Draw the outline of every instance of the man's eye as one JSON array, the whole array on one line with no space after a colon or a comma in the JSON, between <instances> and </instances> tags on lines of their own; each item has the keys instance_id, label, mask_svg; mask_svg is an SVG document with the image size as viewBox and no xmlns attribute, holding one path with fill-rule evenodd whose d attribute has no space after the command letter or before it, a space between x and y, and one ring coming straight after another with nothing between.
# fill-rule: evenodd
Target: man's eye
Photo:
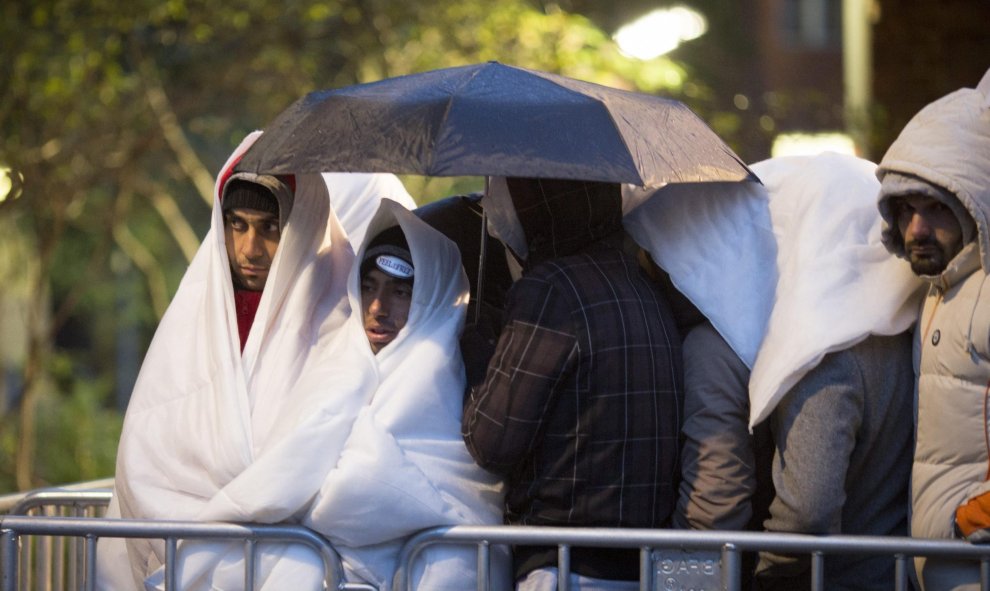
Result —
<instances>
[{"instance_id":1,"label":"man's eye","mask_svg":"<svg viewBox=\"0 0 990 591\"><path fill-rule=\"evenodd\" d=\"M278 223L273 222L266 225L264 229L267 234L274 235L279 235L280 231Z\"/></svg>"},{"instance_id":2,"label":"man's eye","mask_svg":"<svg viewBox=\"0 0 990 591\"><path fill-rule=\"evenodd\" d=\"M400 297L405 298L411 298L412 292L411 287L403 286L404 287L399 287L395 289L395 293Z\"/></svg>"}]
</instances>

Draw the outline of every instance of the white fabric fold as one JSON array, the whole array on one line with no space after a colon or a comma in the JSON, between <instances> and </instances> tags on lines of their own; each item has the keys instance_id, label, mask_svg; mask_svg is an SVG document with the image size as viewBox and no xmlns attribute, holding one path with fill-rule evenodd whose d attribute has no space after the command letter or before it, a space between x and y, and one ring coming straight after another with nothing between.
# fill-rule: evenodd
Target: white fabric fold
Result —
<instances>
[{"instance_id":1,"label":"white fabric fold","mask_svg":"<svg viewBox=\"0 0 990 591\"><path fill-rule=\"evenodd\" d=\"M528 247L522 226L519 220L508 189L506 177L498 176L489 177L487 191L482 200L482 204L487 216L487 231L506 246L521 259L525 260L528 255Z\"/></svg>"},{"instance_id":2,"label":"white fabric fold","mask_svg":"<svg viewBox=\"0 0 990 591\"><path fill-rule=\"evenodd\" d=\"M881 219L875 203L880 186L875 176L876 165L866 160L831 152L812 157L779 157L750 166L767 187L777 249L778 279L773 310L750 379L751 427L766 418L786 392L829 353L851 347L871 335L893 335L907 330L916 320L921 284L906 262L890 255L881 242Z\"/></svg>"},{"instance_id":3,"label":"white fabric fold","mask_svg":"<svg viewBox=\"0 0 990 591\"><path fill-rule=\"evenodd\" d=\"M627 212L623 221L626 230L670 276L674 285L705 315L752 372L750 381L751 427L766 418L783 395L828 353L852 346L871 334L890 335L908 329L914 321L921 284L905 263L890 256L880 242L880 218L875 205L879 184L874 177L875 165L859 158L828 153L813 157L772 158L750 167L764 183L675 184L658 189L622 187Z\"/></svg>"},{"instance_id":4,"label":"white fabric fold","mask_svg":"<svg viewBox=\"0 0 990 591\"><path fill-rule=\"evenodd\" d=\"M748 367L752 367L762 340L770 313L777 276L775 264L776 249L764 185L753 182L736 183L688 183L667 185L657 190L623 186L624 228L637 244L649 252L655 263L668 273L674 286L698 308Z\"/></svg>"},{"instance_id":5,"label":"white fabric fold","mask_svg":"<svg viewBox=\"0 0 990 591\"><path fill-rule=\"evenodd\" d=\"M388 173L322 173L328 188L332 207L340 222L346 231L350 243L356 247L363 243L367 227L378 208L379 201L385 198L395 201L407 209L415 209L417 204L396 175Z\"/></svg>"}]
</instances>

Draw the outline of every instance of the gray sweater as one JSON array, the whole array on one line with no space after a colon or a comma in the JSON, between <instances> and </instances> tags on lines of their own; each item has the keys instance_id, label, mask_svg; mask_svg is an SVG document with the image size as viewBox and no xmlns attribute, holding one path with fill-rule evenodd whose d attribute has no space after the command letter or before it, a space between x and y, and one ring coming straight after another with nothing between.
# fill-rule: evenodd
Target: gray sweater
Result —
<instances>
[{"instance_id":1,"label":"gray sweater","mask_svg":"<svg viewBox=\"0 0 990 591\"><path fill-rule=\"evenodd\" d=\"M913 417L913 373L909 333L888 337L873 336L848 349L830 354L787 393L771 415L771 427L777 448L773 462L773 477L776 493L765 528L770 531L821 534L907 535L908 490L911 465ZM826 589L889 589L894 579L893 562L886 557L825 556ZM810 583L810 559L806 556L795 558L761 552L757 574L763 588L800 589Z\"/></svg>"}]
</instances>

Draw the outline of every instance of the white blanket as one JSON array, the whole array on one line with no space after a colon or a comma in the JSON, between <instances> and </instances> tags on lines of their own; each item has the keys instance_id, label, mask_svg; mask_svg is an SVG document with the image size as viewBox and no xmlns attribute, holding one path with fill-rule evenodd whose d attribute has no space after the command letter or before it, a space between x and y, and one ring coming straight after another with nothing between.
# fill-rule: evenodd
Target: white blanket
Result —
<instances>
[{"instance_id":1,"label":"white blanket","mask_svg":"<svg viewBox=\"0 0 990 591\"><path fill-rule=\"evenodd\" d=\"M312 472L301 457L294 463L279 462L277 453L286 443L278 436L287 429L279 423L297 407L286 396L317 339L336 333L347 316L346 277L354 256L331 209L325 183L319 175L297 176L294 206L285 227L250 334L241 354L217 187L210 230L190 266L151 343L129 403L119 447L112 514L143 519L223 519L268 522L285 521L311 498L314 488L279 486L283 482ZM150 576L150 587L161 581L158 568L165 558L162 541L129 540L127 545L134 582ZM113 562L121 554L105 539L100 548L102 579L109 587L127 579L113 574L122 566ZM182 576L184 589L208 586L208 575L191 561ZM224 171L257 139L258 132L247 136L225 165ZM257 482L250 482L252 473L263 473L267 464L279 466Z\"/></svg>"},{"instance_id":2,"label":"white blanket","mask_svg":"<svg viewBox=\"0 0 990 591\"><path fill-rule=\"evenodd\" d=\"M772 314L750 378L751 427L767 417L783 395L827 354L853 346L871 334L894 335L908 329L916 319L921 283L905 262L890 255L881 243L881 220L875 203L879 188L873 162L827 152L816 157L785 157L772 159L750 166L767 187L774 230L778 245L777 260L779 275Z\"/></svg>"},{"instance_id":3,"label":"white blanket","mask_svg":"<svg viewBox=\"0 0 990 591\"><path fill-rule=\"evenodd\" d=\"M334 380L334 390L352 389L351 398L368 401L357 412L349 437L338 439L325 453L339 459L325 479L303 523L327 536L343 555L350 576L389 589L396 569L395 558L403 539L422 528L460 524L500 524L503 500L497 479L476 466L461 439L460 426L465 379L458 343L468 299L468 284L456 245L403 208L385 199L366 234L372 238L385 228L398 224L406 235L415 268L413 300L408 322L396 339L374 356L368 344L360 314L352 314L345 327L343 343L337 343L305 379L316 385ZM440 548L412 575L421 590L460 590L475 587L475 552ZM356 265L348 281L351 308L360 310L360 271ZM337 348L351 352L346 362L335 359ZM337 384L340 374L348 377L346 384Z\"/></svg>"},{"instance_id":4,"label":"white blanket","mask_svg":"<svg viewBox=\"0 0 990 591\"><path fill-rule=\"evenodd\" d=\"M753 182L737 183L707 183L673 184L654 190L623 186L623 196L626 212L623 221L625 229L638 244L649 252L654 261L669 274L673 285L701 311L745 364L752 367L762 340L770 313L777 276L775 264L776 249L764 185Z\"/></svg>"},{"instance_id":5,"label":"white blanket","mask_svg":"<svg viewBox=\"0 0 990 591\"><path fill-rule=\"evenodd\" d=\"M910 327L916 315L920 282L905 263L890 256L880 242L880 219L875 200L880 187L874 175L875 164L853 157L827 153L814 157L787 157L770 159L750 166L765 185L753 183L678 184L651 190L624 186L623 195L627 210L623 224L635 241L648 250L658 265L670 274L672 282L708 318L752 372L750 381L751 427L768 416L782 396L829 352L848 348L872 334L893 335Z\"/></svg>"},{"instance_id":6,"label":"white blanket","mask_svg":"<svg viewBox=\"0 0 990 591\"><path fill-rule=\"evenodd\" d=\"M329 190L332 208L346 232L350 243L356 247L363 243L366 229L377 209L381 199L386 198L397 202L407 209L415 209L417 205L397 176L387 173L322 173Z\"/></svg>"}]
</instances>

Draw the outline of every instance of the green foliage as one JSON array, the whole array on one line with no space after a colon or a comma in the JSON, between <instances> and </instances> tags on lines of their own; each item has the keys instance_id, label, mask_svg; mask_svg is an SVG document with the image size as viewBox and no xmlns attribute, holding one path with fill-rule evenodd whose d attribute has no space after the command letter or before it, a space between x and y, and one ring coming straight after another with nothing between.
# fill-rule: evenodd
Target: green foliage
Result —
<instances>
[{"instance_id":1,"label":"green foliage","mask_svg":"<svg viewBox=\"0 0 990 591\"><path fill-rule=\"evenodd\" d=\"M106 377L94 379L79 375L73 362L64 355L56 358L54 373L60 395L47 395L40 400L38 437L44 444L39 448L38 463L38 476L43 483L58 484L113 476L117 445L122 425L121 413L107 408L106 402L112 391L112 382Z\"/></svg>"},{"instance_id":2,"label":"green foliage","mask_svg":"<svg viewBox=\"0 0 990 591\"><path fill-rule=\"evenodd\" d=\"M122 414L111 408L107 408L107 400L111 392L111 384L107 378L91 378L81 374L70 356L63 354L53 358L51 366L52 383L39 400L37 438L40 443L37 458L37 486L57 485L113 476L117 445L122 425ZM0 432L0 494L17 490L13 475L14 470L13 461L18 433L16 429L6 428ZM18 417L16 412L6 416L8 426L15 424Z\"/></svg>"}]
</instances>

